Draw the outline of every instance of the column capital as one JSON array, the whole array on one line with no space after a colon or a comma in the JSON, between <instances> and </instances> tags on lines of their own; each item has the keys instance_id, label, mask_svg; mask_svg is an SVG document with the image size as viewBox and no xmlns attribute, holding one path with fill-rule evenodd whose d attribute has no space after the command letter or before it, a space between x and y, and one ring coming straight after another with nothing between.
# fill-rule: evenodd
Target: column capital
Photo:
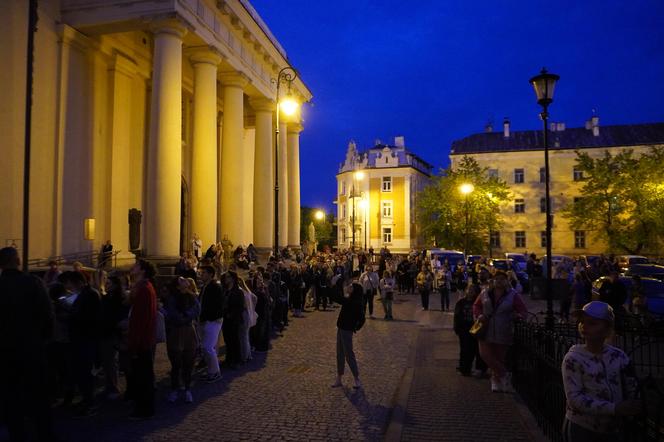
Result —
<instances>
[{"instance_id":1,"label":"column capital","mask_svg":"<svg viewBox=\"0 0 664 442\"><path fill-rule=\"evenodd\" d=\"M211 46L201 46L197 47L194 47L186 49L184 54L188 55L192 65L203 63L209 64L217 66L221 63L223 57L219 51L215 48Z\"/></svg>"},{"instance_id":2,"label":"column capital","mask_svg":"<svg viewBox=\"0 0 664 442\"><path fill-rule=\"evenodd\" d=\"M274 112L276 109L275 101L271 99L263 97L252 97L248 100L251 106L256 112Z\"/></svg>"},{"instance_id":3,"label":"column capital","mask_svg":"<svg viewBox=\"0 0 664 442\"><path fill-rule=\"evenodd\" d=\"M304 128L302 124L298 122L289 122L287 125L287 133L290 134L299 134Z\"/></svg>"},{"instance_id":4,"label":"column capital","mask_svg":"<svg viewBox=\"0 0 664 442\"><path fill-rule=\"evenodd\" d=\"M149 24L149 28L154 35L165 34L170 34L182 39L191 27L191 26L178 16L173 17L158 18L151 20Z\"/></svg>"},{"instance_id":5,"label":"column capital","mask_svg":"<svg viewBox=\"0 0 664 442\"><path fill-rule=\"evenodd\" d=\"M223 87L224 86L238 87L244 89L250 82L249 77L243 73L239 71L230 71L228 72L222 72L219 76Z\"/></svg>"}]
</instances>

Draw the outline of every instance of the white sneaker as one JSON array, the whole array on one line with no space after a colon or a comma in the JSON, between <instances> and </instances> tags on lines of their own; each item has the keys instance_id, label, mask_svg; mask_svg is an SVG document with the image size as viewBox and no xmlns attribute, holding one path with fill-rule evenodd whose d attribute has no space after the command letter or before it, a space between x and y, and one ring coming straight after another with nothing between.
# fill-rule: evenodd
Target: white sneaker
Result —
<instances>
[{"instance_id":1,"label":"white sneaker","mask_svg":"<svg viewBox=\"0 0 664 442\"><path fill-rule=\"evenodd\" d=\"M167 398L170 403L175 403L177 400L179 396L179 392L177 390L173 390L168 394L168 398Z\"/></svg>"},{"instance_id":2,"label":"white sneaker","mask_svg":"<svg viewBox=\"0 0 664 442\"><path fill-rule=\"evenodd\" d=\"M491 391L494 392L502 392L502 383L494 380L495 379L491 379Z\"/></svg>"},{"instance_id":3,"label":"white sneaker","mask_svg":"<svg viewBox=\"0 0 664 442\"><path fill-rule=\"evenodd\" d=\"M192 394L190 390L186 390L184 395L186 404L187 403L191 403L193 402L193 398Z\"/></svg>"}]
</instances>

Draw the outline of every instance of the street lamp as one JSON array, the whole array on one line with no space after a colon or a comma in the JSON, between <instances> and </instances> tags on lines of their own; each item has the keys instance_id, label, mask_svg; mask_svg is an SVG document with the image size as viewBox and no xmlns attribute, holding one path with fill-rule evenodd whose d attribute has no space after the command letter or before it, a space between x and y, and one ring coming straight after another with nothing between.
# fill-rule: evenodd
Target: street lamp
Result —
<instances>
[{"instance_id":1,"label":"street lamp","mask_svg":"<svg viewBox=\"0 0 664 442\"><path fill-rule=\"evenodd\" d=\"M353 173L353 182L351 190L352 208L352 249L354 252L355 248L356 212L355 208L356 192L356 185L358 181L362 181L365 176L364 172L360 170Z\"/></svg>"},{"instance_id":2,"label":"street lamp","mask_svg":"<svg viewBox=\"0 0 664 442\"><path fill-rule=\"evenodd\" d=\"M363 208L364 229L364 249L366 252L367 248L367 210L369 205L367 199L362 199L360 200L359 205L362 210Z\"/></svg>"},{"instance_id":3,"label":"street lamp","mask_svg":"<svg viewBox=\"0 0 664 442\"><path fill-rule=\"evenodd\" d=\"M317 210L314 215L315 219L319 221L323 220L325 217L325 212L324 212L321 210Z\"/></svg>"},{"instance_id":4,"label":"street lamp","mask_svg":"<svg viewBox=\"0 0 664 442\"><path fill-rule=\"evenodd\" d=\"M553 96L556 83L560 77L557 75L548 73L544 67L540 74L534 77L529 80L535 91L538 103L542 108L540 115L543 122L543 138L545 162L545 193L546 215L546 292L547 306L545 326L552 331L554 323L552 292L552 232L550 194L550 178L549 163L548 140L548 107L553 101Z\"/></svg>"},{"instance_id":5,"label":"street lamp","mask_svg":"<svg viewBox=\"0 0 664 442\"><path fill-rule=\"evenodd\" d=\"M276 112L276 116L274 160L275 171L274 182L274 240L273 251L275 259L278 259L279 253L279 206L278 202L279 184L279 156L280 112L284 112L285 115L289 116L295 113L299 104L293 98L291 92L291 87L292 83L297 77L297 71L291 67L288 66L281 69L278 74L276 80L272 78L272 82L276 84L276 101L277 105ZM281 83L286 83L288 87L287 95L280 101L280 87Z\"/></svg>"},{"instance_id":6,"label":"street lamp","mask_svg":"<svg viewBox=\"0 0 664 442\"><path fill-rule=\"evenodd\" d=\"M464 200L465 214L465 221L464 250L464 256L467 257L468 253L469 229L469 215L468 195L474 191L474 185L471 183L464 183L459 186L459 190L462 195L464 195L465 201Z\"/></svg>"}]
</instances>

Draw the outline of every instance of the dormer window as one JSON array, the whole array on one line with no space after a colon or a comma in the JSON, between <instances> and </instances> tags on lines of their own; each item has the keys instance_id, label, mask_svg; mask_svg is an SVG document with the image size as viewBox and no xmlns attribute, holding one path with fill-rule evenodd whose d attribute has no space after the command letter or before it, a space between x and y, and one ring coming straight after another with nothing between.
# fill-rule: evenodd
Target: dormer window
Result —
<instances>
[{"instance_id":1,"label":"dormer window","mask_svg":"<svg viewBox=\"0 0 664 442\"><path fill-rule=\"evenodd\" d=\"M392 190L392 177L382 177L382 192L391 192Z\"/></svg>"}]
</instances>

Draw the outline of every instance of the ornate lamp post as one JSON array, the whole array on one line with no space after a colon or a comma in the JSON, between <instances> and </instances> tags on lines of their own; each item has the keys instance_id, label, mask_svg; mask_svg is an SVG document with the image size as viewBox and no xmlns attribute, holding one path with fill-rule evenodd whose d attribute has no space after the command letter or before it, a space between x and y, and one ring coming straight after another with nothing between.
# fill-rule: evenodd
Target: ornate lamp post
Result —
<instances>
[{"instance_id":1,"label":"ornate lamp post","mask_svg":"<svg viewBox=\"0 0 664 442\"><path fill-rule=\"evenodd\" d=\"M540 74L529 80L535 91L538 103L542 108L540 115L543 122L543 138L545 162L545 192L546 214L546 292L547 306L545 326L552 331L554 323L552 292L552 237L551 233L552 229L550 195L550 176L549 163L548 140L548 107L553 101L554 88L560 77L557 75L548 73L544 67Z\"/></svg>"},{"instance_id":2,"label":"ornate lamp post","mask_svg":"<svg viewBox=\"0 0 664 442\"><path fill-rule=\"evenodd\" d=\"M468 195L474 191L474 185L471 183L464 183L459 186L459 190L462 195L464 195L465 201L464 200L465 216L465 224L464 229L465 233L464 238L464 255L467 259L469 244L469 221L470 213L469 215Z\"/></svg>"},{"instance_id":3,"label":"ornate lamp post","mask_svg":"<svg viewBox=\"0 0 664 442\"><path fill-rule=\"evenodd\" d=\"M280 121L280 112L284 111L284 114L289 116L295 113L299 105L297 101L292 97L291 90L292 83L297 77L297 71L293 68L288 66L281 69L278 74L277 79L272 79L272 83L276 83L276 101L277 105L276 112L275 142L274 157L275 172L274 181L274 239L273 252L275 259L278 259L279 253L279 206L278 202L279 184L279 155ZM280 100L280 87L281 83L285 83L289 86L287 93L283 100Z\"/></svg>"}]
</instances>

